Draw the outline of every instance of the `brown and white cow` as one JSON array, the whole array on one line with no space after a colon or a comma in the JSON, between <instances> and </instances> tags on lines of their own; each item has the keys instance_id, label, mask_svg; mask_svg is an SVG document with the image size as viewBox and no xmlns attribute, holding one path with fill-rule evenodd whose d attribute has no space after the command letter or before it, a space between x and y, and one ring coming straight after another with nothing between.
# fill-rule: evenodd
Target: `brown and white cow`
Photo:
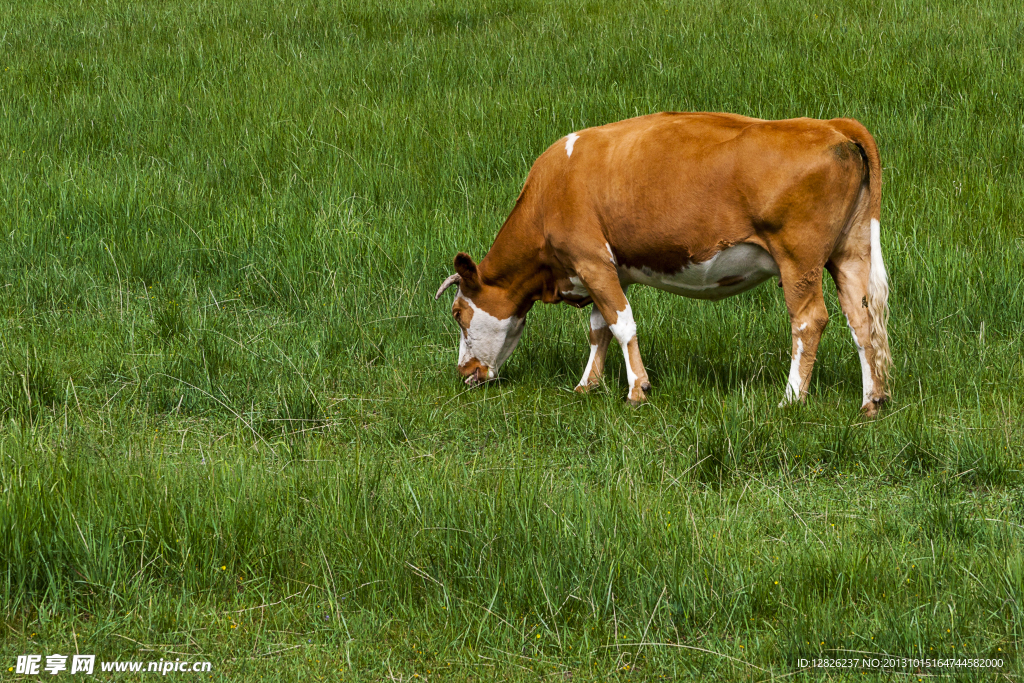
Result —
<instances>
[{"instance_id":1,"label":"brown and white cow","mask_svg":"<svg viewBox=\"0 0 1024 683\"><path fill-rule=\"evenodd\" d=\"M779 278L789 312L792 337L792 360L783 403L806 398L819 340L828 319L822 288L823 268L831 273L860 357L863 388L862 412L872 416L887 397L886 381L891 360L886 330L888 286L880 245L881 170L876 142L864 126L852 119L767 121L723 113L659 113L574 132L549 147L533 164L514 208L484 259L477 265L465 252L455 256L456 273L445 280L435 298L453 284L459 284L452 311L460 327L459 371L471 385L493 378L520 340L527 313L535 302L593 305L590 317L590 356L577 390L585 391L599 384L609 343L613 337L624 351L631 403L644 401L650 386L640 354L634 317L625 293L630 284L644 284L688 297L716 300L746 291L769 279Z\"/></svg>"}]
</instances>

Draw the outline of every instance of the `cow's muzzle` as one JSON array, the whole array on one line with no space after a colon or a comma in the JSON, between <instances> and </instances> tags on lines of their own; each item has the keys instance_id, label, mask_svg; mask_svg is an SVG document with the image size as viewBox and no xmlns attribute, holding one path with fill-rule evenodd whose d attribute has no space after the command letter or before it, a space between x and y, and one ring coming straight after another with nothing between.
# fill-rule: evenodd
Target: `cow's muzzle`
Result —
<instances>
[{"instance_id":1,"label":"cow's muzzle","mask_svg":"<svg viewBox=\"0 0 1024 683\"><path fill-rule=\"evenodd\" d=\"M457 369L465 378L464 382L468 386L475 386L485 382L488 378L489 373L487 367L474 359Z\"/></svg>"}]
</instances>

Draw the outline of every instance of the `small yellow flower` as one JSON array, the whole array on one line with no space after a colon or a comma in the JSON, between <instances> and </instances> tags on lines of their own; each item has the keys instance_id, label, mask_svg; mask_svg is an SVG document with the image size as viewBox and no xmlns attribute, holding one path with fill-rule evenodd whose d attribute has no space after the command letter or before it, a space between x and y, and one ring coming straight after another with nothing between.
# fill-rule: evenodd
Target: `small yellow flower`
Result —
<instances>
[{"instance_id":1,"label":"small yellow flower","mask_svg":"<svg viewBox=\"0 0 1024 683\"><path fill-rule=\"evenodd\" d=\"M226 565L224 566L223 567L222 565L221 570L226 570Z\"/></svg>"}]
</instances>

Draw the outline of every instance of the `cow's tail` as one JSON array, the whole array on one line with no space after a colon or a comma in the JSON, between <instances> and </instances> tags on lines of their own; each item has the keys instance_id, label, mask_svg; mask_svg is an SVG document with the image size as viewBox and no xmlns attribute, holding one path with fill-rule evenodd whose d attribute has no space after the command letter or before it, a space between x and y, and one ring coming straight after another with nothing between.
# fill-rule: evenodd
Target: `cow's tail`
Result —
<instances>
[{"instance_id":1,"label":"cow's tail","mask_svg":"<svg viewBox=\"0 0 1024 683\"><path fill-rule=\"evenodd\" d=\"M886 270L882 254L880 239L880 220L882 175L878 149L874 138L863 125L853 119L838 119L831 123L859 147L868 167L869 215L870 219L870 264L867 300L871 334L871 345L874 351L874 371L881 384L877 389L879 398L888 397L888 379L892 360L887 331L889 315L888 298L889 290Z\"/></svg>"}]
</instances>

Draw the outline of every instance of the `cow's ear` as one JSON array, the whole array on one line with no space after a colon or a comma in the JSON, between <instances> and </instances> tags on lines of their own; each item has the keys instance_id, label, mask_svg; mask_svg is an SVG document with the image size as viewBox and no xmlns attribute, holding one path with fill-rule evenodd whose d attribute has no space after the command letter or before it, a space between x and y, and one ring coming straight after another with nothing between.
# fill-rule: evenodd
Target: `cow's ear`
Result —
<instances>
[{"instance_id":1,"label":"cow's ear","mask_svg":"<svg viewBox=\"0 0 1024 683\"><path fill-rule=\"evenodd\" d=\"M463 288L475 289L479 287L478 273L476 265L468 254L461 252L456 255L454 261L454 265L457 272L461 277L461 283Z\"/></svg>"}]
</instances>

